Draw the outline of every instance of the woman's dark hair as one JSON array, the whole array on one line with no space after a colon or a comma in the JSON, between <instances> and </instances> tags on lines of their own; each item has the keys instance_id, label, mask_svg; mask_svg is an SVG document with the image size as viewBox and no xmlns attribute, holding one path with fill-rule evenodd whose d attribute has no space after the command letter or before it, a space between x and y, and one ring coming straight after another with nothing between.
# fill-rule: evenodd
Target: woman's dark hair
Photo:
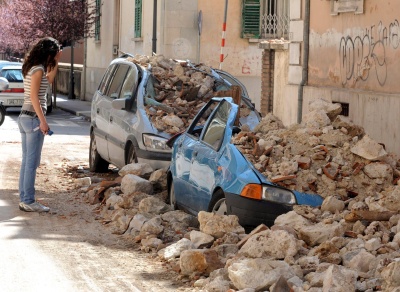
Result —
<instances>
[{"instance_id":1,"label":"woman's dark hair","mask_svg":"<svg viewBox=\"0 0 400 292\"><path fill-rule=\"evenodd\" d=\"M26 55L24 61L22 68L22 72L24 77L26 76L29 71L33 66L40 65L44 66L45 70L54 68L56 65L55 57L60 50L60 46L57 40L50 37L46 37L39 40L30 50Z\"/></svg>"}]
</instances>

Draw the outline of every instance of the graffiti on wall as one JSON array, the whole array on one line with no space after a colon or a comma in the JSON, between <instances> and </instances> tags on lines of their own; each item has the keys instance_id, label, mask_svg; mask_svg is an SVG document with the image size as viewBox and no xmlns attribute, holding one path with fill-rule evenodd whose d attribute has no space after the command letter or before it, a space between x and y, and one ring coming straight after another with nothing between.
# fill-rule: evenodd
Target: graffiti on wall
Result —
<instances>
[{"instance_id":1,"label":"graffiti on wall","mask_svg":"<svg viewBox=\"0 0 400 292\"><path fill-rule=\"evenodd\" d=\"M399 21L396 20L385 27L381 21L377 26L374 25L364 30L358 35L354 37L349 35L341 38L339 51L340 63L341 81L344 86L351 81L356 82L360 80L366 81L370 78L375 78L381 86L385 85L387 78L387 68L386 55L389 50L395 50L399 48L400 44L400 40L399 36L400 30Z\"/></svg>"}]
</instances>

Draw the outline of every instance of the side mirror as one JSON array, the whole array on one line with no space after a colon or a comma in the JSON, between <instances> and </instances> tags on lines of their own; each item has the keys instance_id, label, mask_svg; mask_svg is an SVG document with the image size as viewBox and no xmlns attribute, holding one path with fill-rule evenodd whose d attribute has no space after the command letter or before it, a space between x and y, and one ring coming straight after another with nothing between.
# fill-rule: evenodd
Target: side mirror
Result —
<instances>
[{"instance_id":1,"label":"side mirror","mask_svg":"<svg viewBox=\"0 0 400 292\"><path fill-rule=\"evenodd\" d=\"M7 79L3 77L0 77L0 91L3 91L8 89L9 87L9 83Z\"/></svg>"},{"instance_id":2,"label":"side mirror","mask_svg":"<svg viewBox=\"0 0 400 292\"><path fill-rule=\"evenodd\" d=\"M113 100L111 104L113 109L120 110L125 110L126 108L126 102L127 100L123 98L124 99L117 99Z\"/></svg>"}]
</instances>

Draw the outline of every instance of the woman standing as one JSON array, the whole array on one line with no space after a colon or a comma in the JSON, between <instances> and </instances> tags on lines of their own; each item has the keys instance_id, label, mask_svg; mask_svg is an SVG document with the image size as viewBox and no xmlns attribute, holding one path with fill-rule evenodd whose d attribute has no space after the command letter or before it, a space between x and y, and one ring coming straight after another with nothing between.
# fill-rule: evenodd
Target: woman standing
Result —
<instances>
[{"instance_id":1,"label":"woman standing","mask_svg":"<svg viewBox=\"0 0 400 292\"><path fill-rule=\"evenodd\" d=\"M20 210L28 212L48 212L49 208L41 204L35 200L35 185L36 171L40 163L42 147L44 140L44 136L48 134L50 130L45 117L47 106L45 93L47 88L53 81L57 72L59 59L61 54L61 49L58 41L50 37L46 37L38 41L25 56L24 62L22 68L22 72L24 79L24 101L20 115L18 119L18 125L20 130L22 141L22 162L20 172L19 185L20 201L19 206Z\"/></svg>"}]
</instances>

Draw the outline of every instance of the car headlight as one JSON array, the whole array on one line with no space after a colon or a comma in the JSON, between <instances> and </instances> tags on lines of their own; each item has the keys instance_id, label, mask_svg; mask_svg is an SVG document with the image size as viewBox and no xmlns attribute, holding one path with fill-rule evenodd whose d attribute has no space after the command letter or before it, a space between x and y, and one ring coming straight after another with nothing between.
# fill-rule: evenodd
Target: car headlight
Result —
<instances>
[{"instance_id":1,"label":"car headlight","mask_svg":"<svg viewBox=\"0 0 400 292\"><path fill-rule=\"evenodd\" d=\"M287 190L271 186L263 186L262 199L279 203L288 204L296 204L296 200L294 194L289 190Z\"/></svg>"},{"instance_id":2,"label":"car headlight","mask_svg":"<svg viewBox=\"0 0 400 292\"><path fill-rule=\"evenodd\" d=\"M171 148L166 145L168 144L166 144L168 140L165 138L157 136L147 134L143 134L143 144L148 148L151 150L170 150Z\"/></svg>"}]
</instances>

